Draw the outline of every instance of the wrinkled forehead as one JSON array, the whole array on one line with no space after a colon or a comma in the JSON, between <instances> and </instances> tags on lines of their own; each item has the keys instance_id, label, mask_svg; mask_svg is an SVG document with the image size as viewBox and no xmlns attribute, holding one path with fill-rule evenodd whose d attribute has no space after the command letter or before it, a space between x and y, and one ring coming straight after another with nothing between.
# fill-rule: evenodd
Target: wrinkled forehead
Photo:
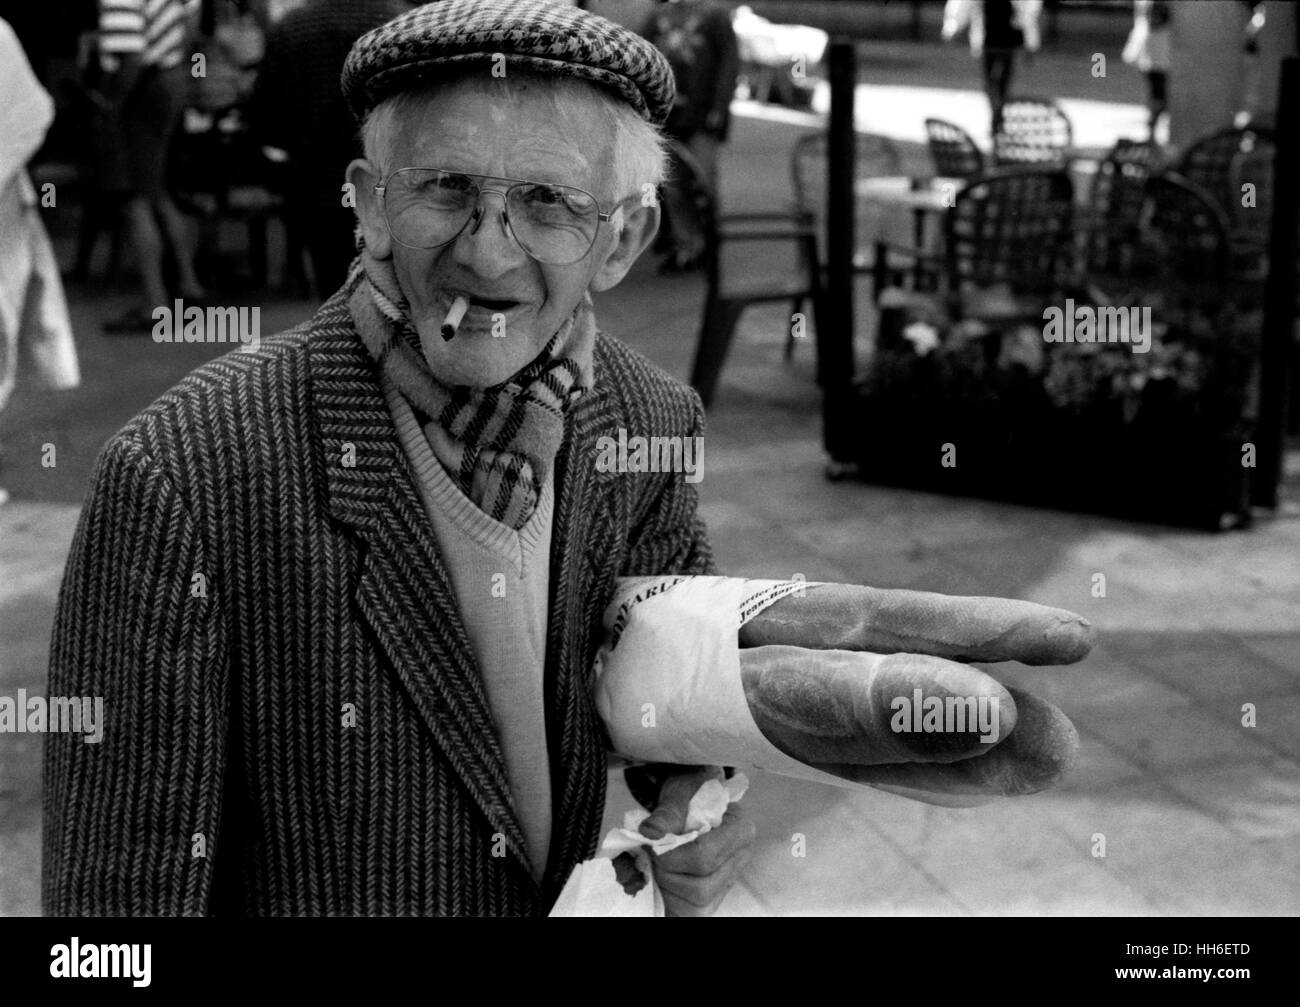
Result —
<instances>
[{"instance_id":1,"label":"wrinkled forehead","mask_svg":"<svg viewBox=\"0 0 1300 1007\"><path fill-rule=\"evenodd\" d=\"M590 85L552 81L546 78L518 75L506 83L480 74L443 82L408 99L395 126L393 167L431 166L495 176L574 184L601 194L612 185L614 134Z\"/></svg>"}]
</instances>

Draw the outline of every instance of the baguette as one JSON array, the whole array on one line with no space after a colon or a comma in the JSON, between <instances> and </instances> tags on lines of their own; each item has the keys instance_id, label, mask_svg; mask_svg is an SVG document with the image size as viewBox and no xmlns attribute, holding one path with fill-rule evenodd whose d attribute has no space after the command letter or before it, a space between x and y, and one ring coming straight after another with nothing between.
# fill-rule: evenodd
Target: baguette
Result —
<instances>
[{"instance_id":1,"label":"baguette","mask_svg":"<svg viewBox=\"0 0 1300 1007\"><path fill-rule=\"evenodd\" d=\"M909 790L956 797L1020 796L1035 793L1051 787L1071 769L1077 757L1079 741L1076 730L1064 713L1051 704L1022 690L1010 688L1017 712L1015 727L1004 741L981 755L940 765L917 762L872 766L859 765L848 762L819 764L813 767L854 782L876 786L905 788Z\"/></svg>"},{"instance_id":2,"label":"baguette","mask_svg":"<svg viewBox=\"0 0 1300 1007\"><path fill-rule=\"evenodd\" d=\"M1017 722L1017 703L1003 686L985 673L941 658L903 653L886 655L838 650L808 650L792 646L773 645L740 650L742 684L752 717L765 738L787 755L806 764L828 763L874 766L902 763L947 763L985 753L1011 734ZM925 720L913 707L926 705L932 710L937 699L939 714Z\"/></svg>"},{"instance_id":3,"label":"baguette","mask_svg":"<svg viewBox=\"0 0 1300 1007\"><path fill-rule=\"evenodd\" d=\"M802 596L790 595L778 600L740 627L739 644L743 648L780 644L815 649L862 650L886 653L918 651L955 661L992 662L1014 659L1029 665L1068 664L1082 659L1092 646L1092 626L1079 615L1063 610L1005 598L952 596L904 590L880 590L863 586L832 583L808 586Z\"/></svg>"}]
</instances>

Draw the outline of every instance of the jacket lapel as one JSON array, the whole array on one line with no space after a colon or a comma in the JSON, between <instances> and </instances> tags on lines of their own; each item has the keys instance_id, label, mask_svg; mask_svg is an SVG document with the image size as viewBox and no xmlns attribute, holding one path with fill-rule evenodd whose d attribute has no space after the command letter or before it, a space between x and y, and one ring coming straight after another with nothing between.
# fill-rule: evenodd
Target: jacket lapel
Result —
<instances>
[{"instance_id":1,"label":"jacket lapel","mask_svg":"<svg viewBox=\"0 0 1300 1007\"><path fill-rule=\"evenodd\" d=\"M594 707L588 649L589 633L597 626L609 593L605 585L592 582L589 557L616 557L618 523L610 512L617 473L597 473L595 466L597 437L615 434L616 410L604 385L596 352L594 388L571 408L555 471L557 494L551 549L549 615L545 677L546 712L554 813L551 846L542 890L549 901L557 897L574 866L590 855L598 833L607 784L605 733Z\"/></svg>"},{"instance_id":2,"label":"jacket lapel","mask_svg":"<svg viewBox=\"0 0 1300 1007\"><path fill-rule=\"evenodd\" d=\"M378 382L373 362L354 332L345 302L327 302L314 322L310 343L314 410L319 427L320 453L332 516L353 530L363 547L353 598L421 717L493 830L504 835L507 847L530 874L524 837L511 805L504 759L479 673L432 530L404 464L401 447Z\"/></svg>"}]
</instances>

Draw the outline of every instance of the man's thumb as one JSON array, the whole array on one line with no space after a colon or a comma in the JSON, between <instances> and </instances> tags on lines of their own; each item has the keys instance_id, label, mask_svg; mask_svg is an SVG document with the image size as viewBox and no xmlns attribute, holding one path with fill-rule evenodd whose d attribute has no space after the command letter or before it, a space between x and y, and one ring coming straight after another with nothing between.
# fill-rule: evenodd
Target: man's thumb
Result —
<instances>
[{"instance_id":1,"label":"man's thumb","mask_svg":"<svg viewBox=\"0 0 1300 1007\"><path fill-rule=\"evenodd\" d=\"M691 772L678 774L668 777L661 788L658 802L652 813L641 825L640 833L655 840L667 834L680 834L686 831L686 822L691 800L705 782L722 774L718 768L708 767Z\"/></svg>"}]
</instances>

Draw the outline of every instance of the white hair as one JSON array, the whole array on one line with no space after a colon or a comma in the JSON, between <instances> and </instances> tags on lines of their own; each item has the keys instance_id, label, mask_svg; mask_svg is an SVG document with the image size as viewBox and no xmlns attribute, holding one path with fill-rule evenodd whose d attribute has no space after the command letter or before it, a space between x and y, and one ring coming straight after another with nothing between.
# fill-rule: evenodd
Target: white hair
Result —
<instances>
[{"instance_id":1,"label":"white hair","mask_svg":"<svg viewBox=\"0 0 1300 1007\"><path fill-rule=\"evenodd\" d=\"M610 191L595 193L601 200L619 200L646 192L646 186L656 186L666 178L666 156L662 134L631 107L605 89L581 79L541 74L511 67L508 78L489 78L486 73L464 73L450 80L433 83L389 96L367 114L360 131L366 158L381 175L388 173L403 122L441 89L460 83L472 83L505 101L516 102L525 89L534 88L547 96L553 104L557 132L595 121L601 124L611 140L606 150L600 153L597 166L609 181Z\"/></svg>"}]
</instances>

